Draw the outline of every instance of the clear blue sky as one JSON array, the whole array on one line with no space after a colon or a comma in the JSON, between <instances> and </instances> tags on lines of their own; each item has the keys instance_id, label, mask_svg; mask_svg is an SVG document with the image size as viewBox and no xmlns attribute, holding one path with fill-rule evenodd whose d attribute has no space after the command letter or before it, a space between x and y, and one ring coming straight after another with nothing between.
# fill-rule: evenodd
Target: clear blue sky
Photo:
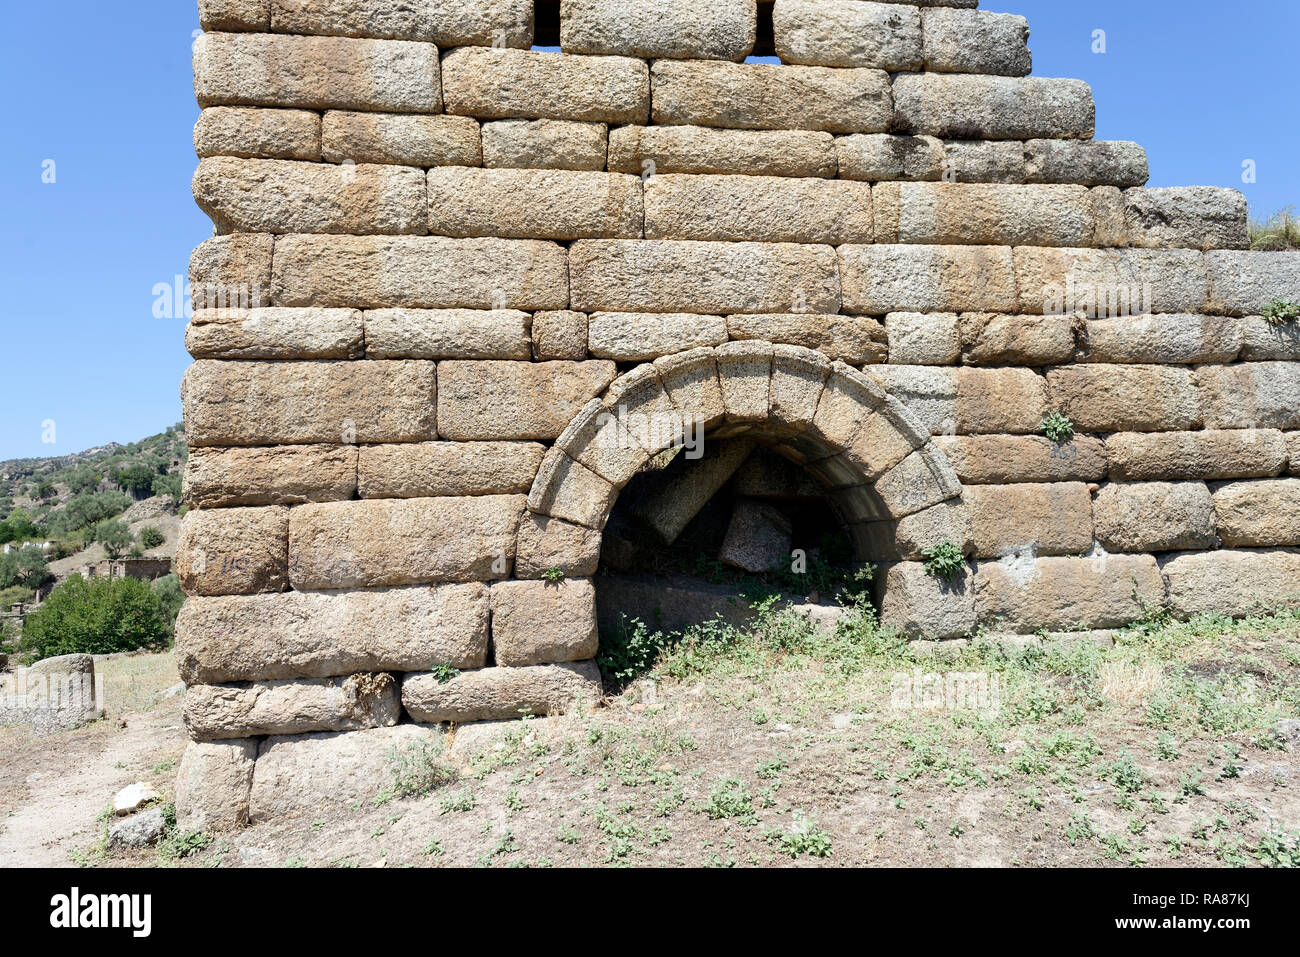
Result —
<instances>
[{"instance_id":1,"label":"clear blue sky","mask_svg":"<svg viewBox=\"0 0 1300 957\"><path fill-rule=\"evenodd\" d=\"M5 312L0 393L0 458L67 454L109 441L133 442L180 419L179 380L189 360L183 348L183 320L153 318L154 286L185 274L190 249L212 232L191 198L193 102L189 50L197 23L194 0L49 0L9 4L0 49L5 147L0 153L0 252ZM1036 75L1078 77L1091 82L1097 98L1099 138L1138 140L1150 151L1153 185L1219 185L1243 188L1257 214L1300 203L1300 125L1295 42L1300 33L1300 4L1293 0L984 0L983 8L1020 13L1030 18ZM1241 183L1241 163L1249 157L1259 165L1256 185ZM1107 53L1091 51L1094 30L1106 31ZM54 160L56 182L42 183L43 161ZM42 443L43 421L54 421L56 442Z\"/></svg>"}]
</instances>

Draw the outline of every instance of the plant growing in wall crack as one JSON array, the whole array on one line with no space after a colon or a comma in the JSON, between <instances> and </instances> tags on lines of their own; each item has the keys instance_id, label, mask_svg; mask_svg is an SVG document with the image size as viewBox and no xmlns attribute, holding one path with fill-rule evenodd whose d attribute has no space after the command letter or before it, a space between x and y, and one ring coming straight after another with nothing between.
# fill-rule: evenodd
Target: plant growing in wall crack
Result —
<instances>
[{"instance_id":1,"label":"plant growing in wall crack","mask_svg":"<svg viewBox=\"0 0 1300 957\"><path fill-rule=\"evenodd\" d=\"M1263 310L1262 315L1264 319L1275 326L1300 321L1300 303L1280 299L1276 299L1267 307Z\"/></svg>"},{"instance_id":2,"label":"plant growing in wall crack","mask_svg":"<svg viewBox=\"0 0 1300 957\"><path fill-rule=\"evenodd\" d=\"M1067 416L1058 411L1054 411L1043 419L1040 429L1046 437L1055 442L1062 443L1070 440L1074 435L1075 430L1072 420Z\"/></svg>"},{"instance_id":3,"label":"plant growing in wall crack","mask_svg":"<svg viewBox=\"0 0 1300 957\"><path fill-rule=\"evenodd\" d=\"M965 567L965 561L962 549L952 541L945 541L940 544L922 552L925 562L926 572L932 576L948 581L953 581Z\"/></svg>"}]
</instances>

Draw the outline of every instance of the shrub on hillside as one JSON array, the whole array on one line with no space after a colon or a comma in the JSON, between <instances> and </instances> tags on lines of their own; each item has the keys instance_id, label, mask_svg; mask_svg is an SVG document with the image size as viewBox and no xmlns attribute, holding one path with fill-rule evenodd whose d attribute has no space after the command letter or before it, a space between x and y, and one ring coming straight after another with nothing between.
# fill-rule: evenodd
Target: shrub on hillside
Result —
<instances>
[{"instance_id":1,"label":"shrub on hillside","mask_svg":"<svg viewBox=\"0 0 1300 957\"><path fill-rule=\"evenodd\" d=\"M115 559L120 557L132 546L132 538L128 525L118 520L108 520L99 523L94 527L92 540L101 544L110 558Z\"/></svg>"},{"instance_id":2,"label":"shrub on hillside","mask_svg":"<svg viewBox=\"0 0 1300 957\"><path fill-rule=\"evenodd\" d=\"M142 548L147 549L152 549L158 547L165 543L165 536L156 526L148 525L140 529L139 536L139 541Z\"/></svg>"},{"instance_id":3,"label":"shrub on hillside","mask_svg":"<svg viewBox=\"0 0 1300 957\"><path fill-rule=\"evenodd\" d=\"M116 481L119 486L137 498L142 498L151 494L154 481L157 474L156 470L144 464L137 463L126 467L117 474Z\"/></svg>"},{"instance_id":4,"label":"shrub on hillside","mask_svg":"<svg viewBox=\"0 0 1300 957\"><path fill-rule=\"evenodd\" d=\"M132 505L130 497L119 491L112 490L103 492L82 494L75 496L59 511L51 515L49 522L49 529L52 534L61 535L84 529L106 519L120 514Z\"/></svg>"},{"instance_id":5,"label":"shrub on hillside","mask_svg":"<svg viewBox=\"0 0 1300 957\"><path fill-rule=\"evenodd\" d=\"M171 632L168 609L163 600L148 584L132 578L96 578L88 581L75 574L52 591L42 606L25 619L22 636L22 647L28 658L34 660L74 653L103 654L144 649L158 650L167 647Z\"/></svg>"}]
</instances>

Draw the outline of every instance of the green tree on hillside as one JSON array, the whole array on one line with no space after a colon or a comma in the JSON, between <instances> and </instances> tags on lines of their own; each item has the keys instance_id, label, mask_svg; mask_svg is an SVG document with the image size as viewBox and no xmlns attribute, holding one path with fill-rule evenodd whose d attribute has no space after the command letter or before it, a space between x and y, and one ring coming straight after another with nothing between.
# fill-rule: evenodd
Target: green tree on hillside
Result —
<instances>
[{"instance_id":1,"label":"green tree on hillside","mask_svg":"<svg viewBox=\"0 0 1300 957\"><path fill-rule=\"evenodd\" d=\"M103 545L108 556L113 559L121 557L132 545L132 536L128 527L125 523L117 520L107 520L97 524L94 529L93 540Z\"/></svg>"},{"instance_id":2,"label":"green tree on hillside","mask_svg":"<svg viewBox=\"0 0 1300 957\"><path fill-rule=\"evenodd\" d=\"M101 479L100 474L87 464L77 465L68 475L66 481L73 494L82 494L92 492L96 490Z\"/></svg>"},{"instance_id":3,"label":"green tree on hillside","mask_svg":"<svg viewBox=\"0 0 1300 957\"><path fill-rule=\"evenodd\" d=\"M25 619L22 636L23 648L32 660L74 653L103 654L141 649L160 649L166 647L170 637L169 612L162 598L145 583L133 578L97 578L89 581L76 574L53 590L42 606Z\"/></svg>"},{"instance_id":4,"label":"green tree on hillside","mask_svg":"<svg viewBox=\"0 0 1300 957\"><path fill-rule=\"evenodd\" d=\"M116 481L119 486L137 498L142 498L150 495L156 474L155 470L144 464L137 463L129 466L117 473Z\"/></svg>"},{"instance_id":5,"label":"green tree on hillside","mask_svg":"<svg viewBox=\"0 0 1300 957\"><path fill-rule=\"evenodd\" d=\"M16 585L31 590L38 588L50 579L45 555L39 547L27 546L0 555L0 589L10 588Z\"/></svg>"}]
</instances>

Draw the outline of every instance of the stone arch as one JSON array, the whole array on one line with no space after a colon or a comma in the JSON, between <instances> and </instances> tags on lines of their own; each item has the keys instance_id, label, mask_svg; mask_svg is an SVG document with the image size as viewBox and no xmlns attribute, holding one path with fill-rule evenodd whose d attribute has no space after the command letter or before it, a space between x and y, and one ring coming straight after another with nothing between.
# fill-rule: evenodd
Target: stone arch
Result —
<instances>
[{"instance_id":1,"label":"stone arch","mask_svg":"<svg viewBox=\"0 0 1300 957\"><path fill-rule=\"evenodd\" d=\"M712 348L697 348L642 364L617 379L575 416L546 455L528 496L528 522L554 519L601 534L622 488L652 457L683 442L692 429L716 439L751 433L806 469L825 486L830 501L850 535L859 560L896 560L891 531L900 519L960 497L962 489L952 466L915 415L870 376L812 349L758 341L739 341ZM537 536L520 535L519 561L536 566Z\"/></svg>"}]
</instances>

